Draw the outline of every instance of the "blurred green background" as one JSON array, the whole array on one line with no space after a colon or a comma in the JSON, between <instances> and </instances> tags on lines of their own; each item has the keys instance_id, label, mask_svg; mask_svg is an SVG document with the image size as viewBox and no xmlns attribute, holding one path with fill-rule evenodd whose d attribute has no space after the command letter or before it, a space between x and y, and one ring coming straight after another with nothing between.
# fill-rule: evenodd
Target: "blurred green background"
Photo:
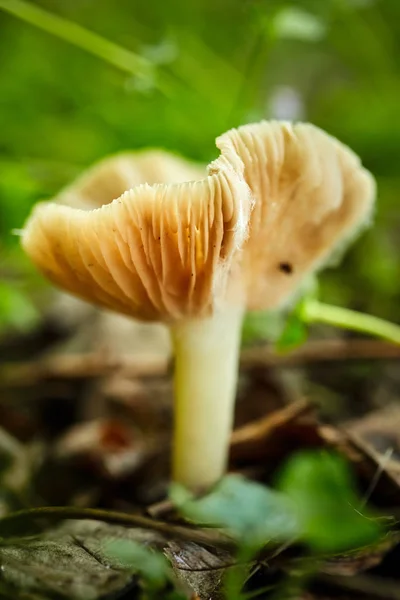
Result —
<instances>
[{"instance_id":1,"label":"blurred green background","mask_svg":"<svg viewBox=\"0 0 400 600\"><path fill-rule=\"evenodd\" d=\"M281 0L94 0L36 0L29 5L15 0L0 0L0 327L29 327L36 315L28 299L38 280L22 255L12 230L21 227L34 202L52 195L88 165L107 154L130 148L164 147L205 163L217 156L214 137L231 127L264 118L300 119L313 122L351 146L377 178L379 194L375 225L350 251L339 269L326 271L321 278L322 299L372 313L396 321L400 296L400 212L397 207L400 184L400 74L400 0L303 0L288 2ZM67 21L54 20L32 8L40 8ZM60 38L73 37L75 44Z\"/></svg>"}]
</instances>

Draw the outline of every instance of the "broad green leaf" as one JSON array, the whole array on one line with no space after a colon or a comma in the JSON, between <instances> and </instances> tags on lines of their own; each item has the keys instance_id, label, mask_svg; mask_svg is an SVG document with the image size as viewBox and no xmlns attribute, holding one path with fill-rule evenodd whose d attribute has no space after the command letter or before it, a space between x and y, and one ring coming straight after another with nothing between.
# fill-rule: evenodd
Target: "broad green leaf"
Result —
<instances>
[{"instance_id":1,"label":"broad green leaf","mask_svg":"<svg viewBox=\"0 0 400 600\"><path fill-rule=\"evenodd\" d=\"M287 540L296 535L299 531L295 513L289 499L282 494L262 485L245 479L237 475L229 475L222 480L211 493L201 499L196 499L180 485L173 485L170 492L171 498L182 514L195 522L210 525L224 527L236 538L241 545L254 548L260 547L272 539Z\"/></svg>"},{"instance_id":2,"label":"broad green leaf","mask_svg":"<svg viewBox=\"0 0 400 600\"><path fill-rule=\"evenodd\" d=\"M335 552L358 547L378 541L381 531L378 522L363 509L361 501L354 488L351 475L346 464L340 457L326 452L318 453L309 453L305 452L294 456L287 464L281 475L279 485L279 490L292 500L303 539L313 548L318 551Z\"/></svg>"}]
</instances>

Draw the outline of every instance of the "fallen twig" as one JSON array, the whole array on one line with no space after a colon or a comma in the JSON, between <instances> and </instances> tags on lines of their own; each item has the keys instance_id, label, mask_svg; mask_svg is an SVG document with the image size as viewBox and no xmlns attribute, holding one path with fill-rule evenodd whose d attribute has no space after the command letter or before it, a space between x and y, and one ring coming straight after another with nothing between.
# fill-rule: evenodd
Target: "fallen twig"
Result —
<instances>
[{"instance_id":1,"label":"fallen twig","mask_svg":"<svg viewBox=\"0 0 400 600\"><path fill-rule=\"evenodd\" d=\"M124 356L117 358L94 352L85 354L75 354L56 356L35 361L19 363L3 363L0 368L0 387L22 387L36 384L49 379L77 379L94 378L117 372L128 378L164 376L168 370L169 361L167 357L154 356L142 357L141 359ZM346 340L336 339L309 342L300 348L288 354L277 354L269 344L244 349L241 354L240 366L244 370L260 367L294 367L323 362L341 362L363 360L400 360L400 347L387 342L376 340Z\"/></svg>"},{"instance_id":2,"label":"fallen twig","mask_svg":"<svg viewBox=\"0 0 400 600\"><path fill-rule=\"evenodd\" d=\"M400 359L400 347L385 341L368 339L333 339L329 340L317 340L308 342L296 350L286 354L276 354L270 346L265 345L244 349L241 356L241 367L246 368L260 366L280 366L284 367L299 366L323 362L344 362L350 360L381 360Z\"/></svg>"},{"instance_id":3,"label":"fallen twig","mask_svg":"<svg viewBox=\"0 0 400 600\"><path fill-rule=\"evenodd\" d=\"M116 524L153 530L170 537L182 539L204 545L223 549L232 550L236 548L236 544L232 538L216 530L192 528L160 521L141 515L101 509L66 507L40 507L14 512L0 520L0 535L3 537L15 535L15 531L19 531L21 526L40 519L47 519L53 521L58 521L70 519L84 519L100 521Z\"/></svg>"},{"instance_id":4,"label":"fallen twig","mask_svg":"<svg viewBox=\"0 0 400 600\"><path fill-rule=\"evenodd\" d=\"M310 401L301 398L300 400L273 412L268 414L263 418L245 425L235 430L232 435L231 440L231 448L235 448L241 444L249 442L256 442L257 440L264 439L278 427L310 413L314 407Z\"/></svg>"},{"instance_id":5,"label":"fallen twig","mask_svg":"<svg viewBox=\"0 0 400 600\"><path fill-rule=\"evenodd\" d=\"M350 577L346 576L323 574L324 573L318 575L317 580L336 588L366 594L370 598L380 598L390 600L400 600L400 590L397 581L391 581L386 579L364 575L357 575Z\"/></svg>"}]
</instances>

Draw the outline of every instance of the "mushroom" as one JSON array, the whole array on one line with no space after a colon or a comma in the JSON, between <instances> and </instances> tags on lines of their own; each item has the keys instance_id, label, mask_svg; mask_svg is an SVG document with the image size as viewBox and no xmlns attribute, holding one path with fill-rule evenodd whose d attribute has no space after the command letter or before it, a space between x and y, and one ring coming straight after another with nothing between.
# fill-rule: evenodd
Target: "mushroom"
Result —
<instances>
[{"instance_id":1,"label":"mushroom","mask_svg":"<svg viewBox=\"0 0 400 600\"><path fill-rule=\"evenodd\" d=\"M23 247L35 264L50 280L73 294L104 307L147 321L161 321L170 328L175 356L175 421L173 463L173 479L192 489L204 489L214 484L225 472L233 420L242 319L246 310L276 308L289 302L305 278L326 263L332 253L351 239L370 218L375 194L374 179L361 165L357 156L334 138L308 123L262 122L230 130L216 140L221 155L208 167L208 175L201 179L184 183L143 185L134 187L101 208L86 211L51 203L38 204L26 225L22 240Z\"/></svg>"},{"instance_id":2,"label":"mushroom","mask_svg":"<svg viewBox=\"0 0 400 600\"><path fill-rule=\"evenodd\" d=\"M164 151L151 149L141 151L123 152L102 160L90 168L74 182L59 193L53 201L77 208L93 209L100 207L123 194L127 190L144 182L150 184L159 183L180 182L202 178L204 173L202 167L198 165L173 154Z\"/></svg>"}]
</instances>

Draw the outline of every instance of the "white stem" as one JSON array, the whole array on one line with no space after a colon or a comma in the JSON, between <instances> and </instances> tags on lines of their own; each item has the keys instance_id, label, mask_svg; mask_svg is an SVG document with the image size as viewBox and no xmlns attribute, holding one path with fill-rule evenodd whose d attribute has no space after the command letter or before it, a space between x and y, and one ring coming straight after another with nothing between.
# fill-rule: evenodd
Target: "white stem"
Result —
<instances>
[{"instance_id":1,"label":"white stem","mask_svg":"<svg viewBox=\"0 0 400 600\"><path fill-rule=\"evenodd\" d=\"M172 331L175 353L175 422L173 464L173 479L193 490L207 488L219 480L225 472L227 465L230 435L232 431L238 369L241 328L244 310L237 307L228 307L222 312L216 313L211 318L183 322L173 326Z\"/></svg>"}]
</instances>

